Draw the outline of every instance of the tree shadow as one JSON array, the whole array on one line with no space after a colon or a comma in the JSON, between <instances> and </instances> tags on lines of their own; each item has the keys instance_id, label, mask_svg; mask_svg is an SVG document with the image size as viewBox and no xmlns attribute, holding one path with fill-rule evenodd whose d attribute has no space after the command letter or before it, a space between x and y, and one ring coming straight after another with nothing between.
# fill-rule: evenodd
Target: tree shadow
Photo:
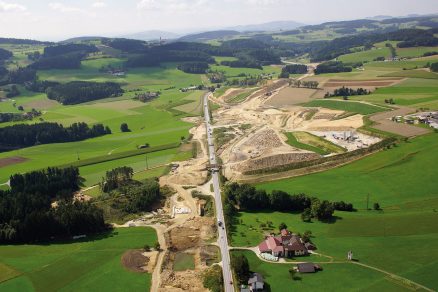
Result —
<instances>
[{"instance_id":1,"label":"tree shadow","mask_svg":"<svg viewBox=\"0 0 438 292\"><path fill-rule=\"evenodd\" d=\"M339 220L343 220L343 218L339 216L332 216L332 218L328 219L320 220L320 222L328 224L333 224L337 222Z\"/></svg>"},{"instance_id":2,"label":"tree shadow","mask_svg":"<svg viewBox=\"0 0 438 292\"><path fill-rule=\"evenodd\" d=\"M10 245L18 246L25 245L29 245L48 246L56 244L58 245L78 243L83 243L99 241L104 239L111 238L118 235L120 233L113 228L109 228L109 229L100 233L77 239L73 239L70 237L64 236L66 237L61 237L51 240L44 240L36 242L16 243Z\"/></svg>"}]
</instances>

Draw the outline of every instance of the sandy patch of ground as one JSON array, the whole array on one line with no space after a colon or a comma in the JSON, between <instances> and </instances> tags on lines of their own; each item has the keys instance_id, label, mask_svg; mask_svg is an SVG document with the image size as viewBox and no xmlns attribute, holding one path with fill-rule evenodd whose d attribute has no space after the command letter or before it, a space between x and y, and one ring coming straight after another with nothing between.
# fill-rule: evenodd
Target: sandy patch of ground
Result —
<instances>
[{"instance_id":1,"label":"sandy patch of ground","mask_svg":"<svg viewBox=\"0 0 438 292\"><path fill-rule=\"evenodd\" d=\"M142 251L138 250L128 250L122 255L121 260L122 265L129 270L135 272L143 273L146 272L146 268L148 264L149 260L149 258L144 255Z\"/></svg>"},{"instance_id":2,"label":"sandy patch of ground","mask_svg":"<svg viewBox=\"0 0 438 292\"><path fill-rule=\"evenodd\" d=\"M270 106L279 107L294 105L305 103L311 101L313 96L318 90L314 89L300 88L286 87L281 89L278 93L268 100L265 104Z\"/></svg>"},{"instance_id":3,"label":"sandy patch of ground","mask_svg":"<svg viewBox=\"0 0 438 292\"><path fill-rule=\"evenodd\" d=\"M12 156L14 157L1 158L0 161L0 168L3 167L20 163L22 163L29 160L29 159L23 157L17 156Z\"/></svg>"}]
</instances>

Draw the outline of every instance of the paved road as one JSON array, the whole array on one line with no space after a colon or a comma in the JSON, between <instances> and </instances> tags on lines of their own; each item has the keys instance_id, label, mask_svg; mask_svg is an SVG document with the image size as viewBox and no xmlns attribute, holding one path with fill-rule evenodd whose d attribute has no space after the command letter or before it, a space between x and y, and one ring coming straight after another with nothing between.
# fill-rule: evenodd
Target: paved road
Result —
<instances>
[{"instance_id":1,"label":"paved road","mask_svg":"<svg viewBox=\"0 0 438 292\"><path fill-rule=\"evenodd\" d=\"M218 222L222 222L222 227L218 225L218 242L221 252L222 264L224 283L225 292L234 292L234 287L232 283L232 277L230 261L230 256L228 243L223 212L223 208L219 182L219 176L217 171L212 171L212 178L214 190L215 198L216 214ZM211 122L210 115L208 108L208 97L210 93L204 94L204 114L206 125L208 144L209 156L209 160L210 164L215 165L217 164L214 146L213 134L213 130L210 123Z\"/></svg>"}]
</instances>

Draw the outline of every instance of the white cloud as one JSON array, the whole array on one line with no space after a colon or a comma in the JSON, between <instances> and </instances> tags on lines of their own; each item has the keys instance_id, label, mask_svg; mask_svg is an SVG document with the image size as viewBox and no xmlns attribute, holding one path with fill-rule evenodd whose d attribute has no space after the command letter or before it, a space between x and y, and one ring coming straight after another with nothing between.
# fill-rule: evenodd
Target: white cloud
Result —
<instances>
[{"instance_id":1,"label":"white cloud","mask_svg":"<svg viewBox=\"0 0 438 292\"><path fill-rule=\"evenodd\" d=\"M93 8L103 8L107 7L107 4L105 2L101 1L96 1L98 2L94 2L92 5Z\"/></svg>"},{"instance_id":2,"label":"white cloud","mask_svg":"<svg viewBox=\"0 0 438 292\"><path fill-rule=\"evenodd\" d=\"M28 9L24 6L20 4L14 3L9 3L1 1L0 2L0 12L22 12L27 10Z\"/></svg>"},{"instance_id":3,"label":"white cloud","mask_svg":"<svg viewBox=\"0 0 438 292\"><path fill-rule=\"evenodd\" d=\"M137 4L137 8L143 10L160 10L172 12L179 11L187 11L196 9L203 5L209 2L206 0L142 0Z\"/></svg>"},{"instance_id":4,"label":"white cloud","mask_svg":"<svg viewBox=\"0 0 438 292\"><path fill-rule=\"evenodd\" d=\"M51 8L53 10L65 13L72 12L81 12L82 10L78 8L73 6L69 6L62 3L56 2L51 2L53 3L49 3L49 8Z\"/></svg>"}]
</instances>

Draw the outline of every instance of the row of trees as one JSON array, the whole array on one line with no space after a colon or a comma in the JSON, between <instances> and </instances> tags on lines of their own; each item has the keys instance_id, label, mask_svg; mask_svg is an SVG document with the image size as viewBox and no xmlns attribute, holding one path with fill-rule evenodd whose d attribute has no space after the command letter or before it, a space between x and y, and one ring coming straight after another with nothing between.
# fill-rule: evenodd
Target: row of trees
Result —
<instances>
[{"instance_id":1,"label":"row of trees","mask_svg":"<svg viewBox=\"0 0 438 292\"><path fill-rule=\"evenodd\" d=\"M354 89L343 86L342 88L335 89L333 93L327 92L324 97L327 98L331 97L346 96L366 95L370 94L372 92L368 90L363 88Z\"/></svg>"},{"instance_id":2,"label":"row of trees","mask_svg":"<svg viewBox=\"0 0 438 292\"><path fill-rule=\"evenodd\" d=\"M240 210L260 210L267 209L277 211L285 211L306 212L310 214L310 218L315 218L322 221L331 219L333 214L334 210L347 211L354 211L353 205L351 203L337 202L332 203L327 201L322 201L317 198L308 196L305 194L291 194L281 191L273 191L269 194L264 190L259 190L252 186L247 184L229 183L224 188L224 193L232 205L239 206ZM229 214L233 215L233 211Z\"/></svg>"},{"instance_id":3,"label":"row of trees","mask_svg":"<svg viewBox=\"0 0 438 292\"><path fill-rule=\"evenodd\" d=\"M91 127L89 127L85 122L75 123L68 127L64 127L62 124L45 122L44 123L30 124L18 124L0 128L0 152L19 148L28 147L41 144L59 143L68 142L79 141L108 134L111 134L111 130L101 124L96 124Z\"/></svg>"},{"instance_id":4,"label":"row of trees","mask_svg":"<svg viewBox=\"0 0 438 292\"><path fill-rule=\"evenodd\" d=\"M304 88L317 89L319 85L319 82L317 81L304 81L296 79L290 79L289 82L289 86L293 87L297 87L300 88L300 87Z\"/></svg>"},{"instance_id":5,"label":"row of trees","mask_svg":"<svg viewBox=\"0 0 438 292\"><path fill-rule=\"evenodd\" d=\"M22 113L0 113L0 123L11 122L23 121L32 120L32 119L41 115L41 111L38 111L34 109L33 108L30 112Z\"/></svg>"},{"instance_id":6,"label":"row of trees","mask_svg":"<svg viewBox=\"0 0 438 292\"><path fill-rule=\"evenodd\" d=\"M48 88L46 92L49 99L57 100L59 103L70 105L75 104L111 97L120 96L123 94L123 90L118 83L110 82L101 83L97 82L75 81L63 84L59 84Z\"/></svg>"},{"instance_id":7,"label":"row of trees","mask_svg":"<svg viewBox=\"0 0 438 292\"><path fill-rule=\"evenodd\" d=\"M103 220L103 211L88 203L73 202L73 192L79 189L79 172L77 168L68 168L64 169L50 168L45 170L13 175L11 179L11 189L7 191L0 191L0 243L31 242L48 240L54 237L69 237L73 235L94 233L102 231L108 228ZM57 207L52 207L52 202L57 199Z\"/></svg>"}]
</instances>

